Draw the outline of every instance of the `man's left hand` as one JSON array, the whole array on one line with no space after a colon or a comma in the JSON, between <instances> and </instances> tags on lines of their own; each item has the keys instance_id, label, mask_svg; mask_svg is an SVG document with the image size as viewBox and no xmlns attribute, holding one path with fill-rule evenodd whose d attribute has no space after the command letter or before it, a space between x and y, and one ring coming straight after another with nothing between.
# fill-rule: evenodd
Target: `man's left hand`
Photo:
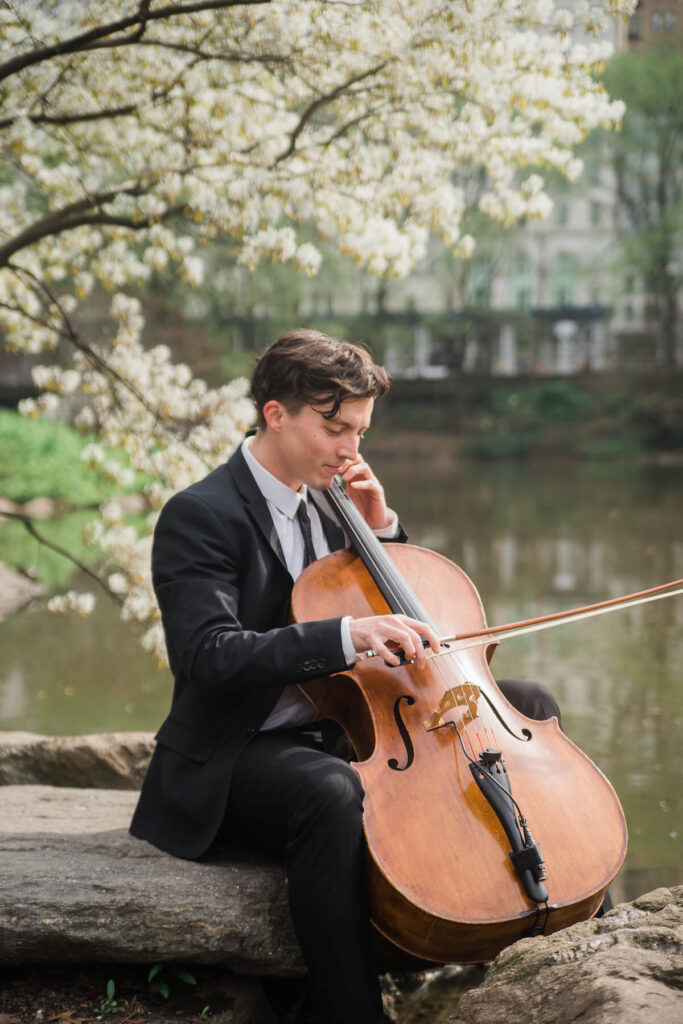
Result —
<instances>
[{"instance_id":1,"label":"man's left hand","mask_svg":"<svg viewBox=\"0 0 683 1024\"><path fill-rule=\"evenodd\" d=\"M388 509L385 499L384 490L367 463L360 457L355 461L349 464L342 474L342 478L347 486L347 493L363 516L370 527L374 530L380 530L390 525L394 518L393 514Z\"/></svg>"}]
</instances>

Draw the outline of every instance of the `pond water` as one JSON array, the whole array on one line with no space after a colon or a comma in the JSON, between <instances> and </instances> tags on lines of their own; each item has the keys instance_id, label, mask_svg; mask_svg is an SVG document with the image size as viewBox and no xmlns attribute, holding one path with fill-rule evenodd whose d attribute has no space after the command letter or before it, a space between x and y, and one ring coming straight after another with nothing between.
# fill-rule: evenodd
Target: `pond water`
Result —
<instances>
[{"instance_id":1,"label":"pond water","mask_svg":"<svg viewBox=\"0 0 683 1024\"><path fill-rule=\"evenodd\" d=\"M424 465L376 457L375 466L414 543L438 550L460 565L476 583L490 624L498 624L602 600L683 576L683 476L678 469L569 465L560 467ZM562 706L566 731L612 781L624 807L630 834L628 858L612 889L616 900L628 899L657 886L683 882L683 688L680 683L683 658L683 596L508 640L498 647L492 663L493 675L543 680L555 692ZM0 624L0 728L59 735L115 730L156 730L170 705L170 673L158 669L103 597L91 619L56 617L33 606Z\"/></svg>"}]
</instances>

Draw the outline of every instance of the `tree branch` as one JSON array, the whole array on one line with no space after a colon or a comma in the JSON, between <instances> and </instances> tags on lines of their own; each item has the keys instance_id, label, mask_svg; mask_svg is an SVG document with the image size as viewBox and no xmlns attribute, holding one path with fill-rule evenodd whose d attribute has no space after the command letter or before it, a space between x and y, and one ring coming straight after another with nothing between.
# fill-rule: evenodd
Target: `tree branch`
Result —
<instances>
[{"instance_id":1,"label":"tree branch","mask_svg":"<svg viewBox=\"0 0 683 1024\"><path fill-rule=\"evenodd\" d=\"M185 204L167 208L164 213L135 220L106 213L101 207L123 195L135 197L146 194L157 181L150 180L148 184L139 183L138 185L117 189L85 197L48 214L27 228L20 234L0 248L0 266L8 265L11 258L14 254L46 237L87 224L99 223L104 224L119 225L139 230L181 214L187 210Z\"/></svg>"},{"instance_id":2,"label":"tree branch","mask_svg":"<svg viewBox=\"0 0 683 1024\"><path fill-rule=\"evenodd\" d=\"M37 541L68 560L82 572L92 579L115 601L121 606L123 605L122 599L112 591L101 577L89 567L64 548L49 539L36 528L33 517L20 513L3 510L0 514L0 518L4 517L16 520L22 523L28 531Z\"/></svg>"},{"instance_id":3,"label":"tree branch","mask_svg":"<svg viewBox=\"0 0 683 1024\"><path fill-rule=\"evenodd\" d=\"M275 65L290 64L292 59L292 52L285 55L275 53L273 54L240 53L228 51L218 52L208 52L197 46L192 46L188 44L172 43L162 40L148 39L142 41L141 45L160 48L188 54L193 54L204 60L220 61L227 63L271 64Z\"/></svg>"},{"instance_id":4,"label":"tree branch","mask_svg":"<svg viewBox=\"0 0 683 1024\"><path fill-rule=\"evenodd\" d=\"M131 394L152 417L156 427L164 434L177 439L171 428L167 426L159 412L131 382L115 369L100 355L82 341L57 297L46 284L25 268L9 265L17 273L30 279L33 287L43 292L47 299L57 310L65 327L58 333L85 357L91 365L102 373L106 380L113 401L120 409L121 403L115 389L116 384ZM182 441L192 454L202 457L202 453L194 448L192 444L187 442L187 433L192 421L176 419L172 421L177 427ZM183 428L186 432L183 436Z\"/></svg>"},{"instance_id":5,"label":"tree branch","mask_svg":"<svg viewBox=\"0 0 683 1024\"><path fill-rule=\"evenodd\" d=\"M92 112L55 115L44 114L36 115L28 115L25 119L35 124L67 125L123 116L135 112L138 108L137 103L121 107ZM0 131L10 127L15 121L17 117L8 117L0 121Z\"/></svg>"},{"instance_id":6,"label":"tree branch","mask_svg":"<svg viewBox=\"0 0 683 1024\"><path fill-rule=\"evenodd\" d=\"M0 66L0 81L25 68L61 55L92 50L133 44L139 41L143 34L148 22L164 20L184 14L232 7L258 5L269 2L269 0L200 0L186 5L172 4L154 11L148 9L150 0L143 0L137 13L110 23L96 27L79 35L52 45L44 46L11 59ZM123 32L132 28L136 30L128 36L113 40L106 38L112 34Z\"/></svg>"},{"instance_id":7,"label":"tree branch","mask_svg":"<svg viewBox=\"0 0 683 1024\"><path fill-rule=\"evenodd\" d=\"M64 325L65 331L60 332L77 350L81 352L92 365L103 373L108 380L114 401L118 401L116 394L111 387L111 379L115 380L124 388L130 392L153 417L155 422L159 423L159 412L147 400L142 393L92 349L82 341L56 295L50 290L46 284L25 268L12 266L13 270L30 278L34 285L44 292L51 304L57 309Z\"/></svg>"},{"instance_id":8,"label":"tree branch","mask_svg":"<svg viewBox=\"0 0 683 1024\"><path fill-rule=\"evenodd\" d=\"M286 159L294 153L296 146L297 139L317 110L327 104L332 102L357 83L377 74L386 66L386 62L381 62L380 64L348 79L328 93L322 95L310 104L301 115L297 125L290 135L290 144L273 162L273 167Z\"/></svg>"}]
</instances>

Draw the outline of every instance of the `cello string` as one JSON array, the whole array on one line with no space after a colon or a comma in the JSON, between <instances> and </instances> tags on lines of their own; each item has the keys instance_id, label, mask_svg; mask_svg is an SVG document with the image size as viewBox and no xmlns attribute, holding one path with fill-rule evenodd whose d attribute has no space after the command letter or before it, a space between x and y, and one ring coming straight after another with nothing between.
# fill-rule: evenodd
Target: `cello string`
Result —
<instances>
[{"instance_id":1,"label":"cello string","mask_svg":"<svg viewBox=\"0 0 683 1024\"><path fill-rule=\"evenodd\" d=\"M383 550L381 543L371 530L354 504L338 484L333 483L327 492L344 523L361 557L383 592L391 607L391 601L400 612L414 618L424 618L428 615L419 605L409 589L405 580Z\"/></svg>"},{"instance_id":2,"label":"cello string","mask_svg":"<svg viewBox=\"0 0 683 1024\"><path fill-rule=\"evenodd\" d=\"M436 625L393 562L384 551L382 545L348 495L335 480L326 493L348 531L351 538L362 560L381 589L380 579L385 586L383 592L390 605L404 613L430 623L436 630ZM434 667L444 686L444 694L457 688L465 705L466 701L463 687L467 674L466 664L455 650L436 655L432 654L432 658L440 657L447 653L451 655L450 662L446 663L440 660ZM467 735L473 754L474 748L468 730ZM452 675L459 679L454 687Z\"/></svg>"}]
</instances>

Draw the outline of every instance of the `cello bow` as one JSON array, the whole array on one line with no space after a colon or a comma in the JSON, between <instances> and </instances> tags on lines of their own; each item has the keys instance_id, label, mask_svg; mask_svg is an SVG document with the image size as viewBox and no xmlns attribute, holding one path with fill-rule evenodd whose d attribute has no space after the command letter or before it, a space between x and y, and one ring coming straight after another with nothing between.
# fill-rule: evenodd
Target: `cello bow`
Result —
<instances>
[{"instance_id":1,"label":"cello bow","mask_svg":"<svg viewBox=\"0 0 683 1024\"><path fill-rule=\"evenodd\" d=\"M436 658L472 647L562 625L568 624L588 618L678 595L683 595L683 579L678 579L640 591L588 605L469 632L440 637L440 641L444 649L437 654L430 652L428 658ZM367 651L364 657L375 657L377 652Z\"/></svg>"}]
</instances>

